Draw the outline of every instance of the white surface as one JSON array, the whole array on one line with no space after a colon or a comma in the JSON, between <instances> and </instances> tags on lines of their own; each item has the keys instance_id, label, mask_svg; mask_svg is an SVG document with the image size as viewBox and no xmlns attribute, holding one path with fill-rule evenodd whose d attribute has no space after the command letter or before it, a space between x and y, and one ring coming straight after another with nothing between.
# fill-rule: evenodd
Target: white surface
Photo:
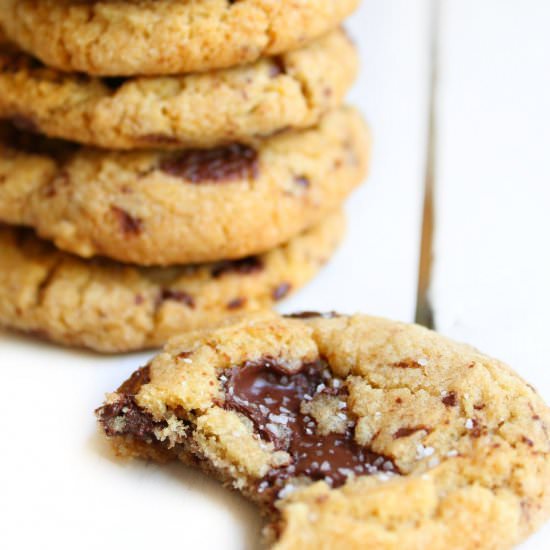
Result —
<instances>
[{"instance_id":1,"label":"white surface","mask_svg":"<svg viewBox=\"0 0 550 550\"><path fill-rule=\"evenodd\" d=\"M7 506L0 522L0 548L7 550L38 548L120 549L181 548L197 550L257 548L260 521L252 506L201 475L178 465L159 467L135 461L126 465L114 460L96 431L93 410L102 402L104 393L117 387L147 355L110 358L70 351L0 332L0 372L3 394L0 404L0 431L2 438L0 477L1 502ZM285 310L314 309L362 310L411 320L414 312L425 126L427 51L427 34L424 2L368 0L351 23L364 56L364 72L353 98L369 117L376 137L376 159L370 183L355 196L350 206L350 237L333 262L309 287L284 305Z\"/></svg>"},{"instance_id":2,"label":"white surface","mask_svg":"<svg viewBox=\"0 0 550 550\"><path fill-rule=\"evenodd\" d=\"M550 106L550 2L543 0L444 0L442 13L437 130L437 224L432 294L436 325L439 330L457 339L466 341L504 360L539 389L546 401L550 402ZM528 550L549 549L550 529L549 525L524 546Z\"/></svg>"},{"instance_id":3,"label":"white surface","mask_svg":"<svg viewBox=\"0 0 550 550\"><path fill-rule=\"evenodd\" d=\"M550 4L545 0L446 0L442 33L441 86L438 105L437 231L432 299L438 326L445 332L506 359L550 397L548 377L550 343L546 313L550 308L550 265L548 241L550 234L549 92ZM8 550L35 548L129 548L256 549L260 522L252 506L201 475L177 465L159 467L138 462L125 464L114 460L96 431L92 412L107 392L124 380L149 354L110 358L68 350L0 332L0 371L3 393L0 403L0 430L3 442L0 457L0 503L4 505L0 523L0 548ZM312 284L282 306L285 311L304 309L335 309L343 312L362 311L410 321L414 313L425 157L429 76L429 0L366 0L349 26L363 53L363 74L351 97L369 118L375 137L375 160L369 184L355 195L349 206L350 226L348 240L332 262ZM547 550L550 528L525 545L526 550Z\"/></svg>"}]
</instances>

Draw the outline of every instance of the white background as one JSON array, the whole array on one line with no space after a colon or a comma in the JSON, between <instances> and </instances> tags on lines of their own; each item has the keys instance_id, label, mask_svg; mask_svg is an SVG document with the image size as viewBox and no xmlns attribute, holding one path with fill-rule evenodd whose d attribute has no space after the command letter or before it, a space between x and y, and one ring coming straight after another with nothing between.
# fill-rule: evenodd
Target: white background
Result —
<instances>
[{"instance_id":1,"label":"white background","mask_svg":"<svg viewBox=\"0 0 550 550\"><path fill-rule=\"evenodd\" d=\"M438 83L435 98L435 148L436 224L431 295L437 329L508 361L550 400L550 245L550 2L546 0L442 0L439 27ZM0 332L0 434L0 547L5 550L35 548L130 548L257 549L260 522L252 506L201 475L177 465L162 467L139 462L123 463L115 460L96 431L92 412L103 397L149 357L145 354L112 358L68 350ZM308 287L282 306L286 311L304 309L335 309L342 312L360 311L413 321L415 309L424 184L426 171L430 93L430 31L431 5L429 0L367 0L348 25L363 54L363 73L351 97L364 110L375 135L374 163L369 183L350 200L350 235L332 264ZM521 547L530 550L548 549L549 527Z\"/></svg>"}]
</instances>

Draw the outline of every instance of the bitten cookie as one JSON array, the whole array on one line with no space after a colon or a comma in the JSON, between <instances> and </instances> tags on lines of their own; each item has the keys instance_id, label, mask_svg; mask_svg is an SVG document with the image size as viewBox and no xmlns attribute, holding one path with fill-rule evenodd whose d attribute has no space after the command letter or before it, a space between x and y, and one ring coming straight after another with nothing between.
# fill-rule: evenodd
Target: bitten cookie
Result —
<instances>
[{"instance_id":1,"label":"bitten cookie","mask_svg":"<svg viewBox=\"0 0 550 550\"><path fill-rule=\"evenodd\" d=\"M176 459L202 468L258 503L271 522L268 530L276 549L390 549L394 550L505 549L521 541L549 516L550 499L549 410L535 391L502 363L420 327L364 316L321 316L311 313L285 319L274 315L254 316L216 330L191 332L171 340L164 351L122 385L97 412L101 426L120 455L151 457L160 460Z\"/></svg>"},{"instance_id":2,"label":"bitten cookie","mask_svg":"<svg viewBox=\"0 0 550 550\"><path fill-rule=\"evenodd\" d=\"M252 62L263 56L278 54L301 46L334 28L357 7L358 0L240 0L96 0L92 2L79 0L0 0L0 22L9 38L49 66L64 70L107 76L150 75L164 75L216 69Z\"/></svg>"},{"instance_id":3,"label":"bitten cookie","mask_svg":"<svg viewBox=\"0 0 550 550\"><path fill-rule=\"evenodd\" d=\"M84 148L18 133L5 135L0 151L0 220L8 224L33 226L43 238L54 241L59 248L87 257L98 255L142 265L166 265L238 258L273 248L322 220L330 212L336 209L364 177L369 150L367 130L357 112L344 108L328 114L314 129L278 135L253 146L238 144L207 150L115 152Z\"/></svg>"},{"instance_id":4,"label":"bitten cookie","mask_svg":"<svg viewBox=\"0 0 550 550\"><path fill-rule=\"evenodd\" d=\"M22 128L55 137L111 149L213 147L237 141L251 143L257 137L270 135L289 128L304 128L315 125L325 112L340 105L357 72L358 64L355 49L343 31L337 30L297 51L259 60L251 65L199 74L169 77L116 79L87 77L81 74L68 74L47 67L9 45L0 48L0 117L9 119Z\"/></svg>"},{"instance_id":5,"label":"bitten cookie","mask_svg":"<svg viewBox=\"0 0 550 550\"><path fill-rule=\"evenodd\" d=\"M261 255L203 265L162 268L140 268L98 259L86 261L56 250L50 245L34 237L30 231L4 227L0 229L0 325L27 332L67 345L85 347L103 352L120 352L154 347L164 344L168 337L183 331L219 323L224 319L248 311L267 309L307 282L331 256L343 236L344 225L343 214L332 214L326 221L282 246Z\"/></svg>"}]
</instances>

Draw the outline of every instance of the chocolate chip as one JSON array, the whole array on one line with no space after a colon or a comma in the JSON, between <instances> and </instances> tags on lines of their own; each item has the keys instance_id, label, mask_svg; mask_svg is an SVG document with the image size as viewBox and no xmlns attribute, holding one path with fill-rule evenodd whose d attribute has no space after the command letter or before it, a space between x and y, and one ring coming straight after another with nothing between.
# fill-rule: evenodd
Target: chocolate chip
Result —
<instances>
[{"instance_id":1,"label":"chocolate chip","mask_svg":"<svg viewBox=\"0 0 550 550\"><path fill-rule=\"evenodd\" d=\"M243 275L251 274L259 271L263 269L263 263L257 256L251 256L238 260L218 262L212 269L211 273L214 278L217 278L228 273L237 273Z\"/></svg>"},{"instance_id":2,"label":"chocolate chip","mask_svg":"<svg viewBox=\"0 0 550 550\"><path fill-rule=\"evenodd\" d=\"M277 301L282 299L286 296L287 296L291 289L292 288L290 283L284 282L279 285L272 291L272 295L273 299Z\"/></svg>"},{"instance_id":3,"label":"chocolate chip","mask_svg":"<svg viewBox=\"0 0 550 550\"><path fill-rule=\"evenodd\" d=\"M179 359L185 359L190 357L193 353L192 351L182 351L184 352L180 352L176 357Z\"/></svg>"},{"instance_id":4,"label":"chocolate chip","mask_svg":"<svg viewBox=\"0 0 550 550\"><path fill-rule=\"evenodd\" d=\"M133 217L126 211L116 206L111 206L111 210L117 219L121 230L125 234L131 236L136 236L140 234L143 228L143 223L141 219Z\"/></svg>"},{"instance_id":5,"label":"chocolate chip","mask_svg":"<svg viewBox=\"0 0 550 550\"><path fill-rule=\"evenodd\" d=\"M421 365L417 362L411 359L407 359L400 361L391 365L391 366L395 368L408 369L418 369L422 368L422 365Z\"/></svg>"},{"instance_id":6,"label":"chocolate chip","mask_svg":"<svg viewBox=\"0 0 550 550\"><path fill-rule=\"evenodd\" d=\"M444 405L449 407L453 407L457 405L457 395L455 391L450 391L446 396L442 398L442 401Z\"/></svg>"},{"instance_id":7,"label":"chocolate chip","mask_svg":"<svg viewBox=\"0 0 550 550\"><path fill-rule=\"evenodd\" d=\"M195 307L195 300L191 295L186 292L181 290L163 289L161 293L161 300L164 301L168 300L178 302L184 304L193 310Z\"/></svg>"},{"instance_id":8,"label":"chocolate chip","mask_svg":"<svg viewBox=\"0 0 550 550\"><path fill-rule=\"evenodd\" d=\"M246 303L246 298L242 297L237 297L227 303L226 308L229 310L233 310L242 308Z\"/></svg>"},{"instance_id":9,"label":"chocolate chip","mask_svg":"<svg viewBox=\"0 0 550 550\"><path fill-rule=\"evenodd\" d=\"M522 436L521 440L523 440L521 441L530 447L532 447L534 446L534 442L530 439L525 436Z\"/></svg>"},{"instance_id":10,"label":"chocolate chip","mask_svg":"<svg viewBox=\"0 0 550 550\"><path fill-rule=\"evenodd\" d=\"M240 144L234 144L229 146L203 150L197 149L190 149L167 157L159 164L159 169L172 176L180 178L193 183L210 182L225 182L243 179L255 179L258 174L258 154L256 150L248 146Z\"/></svg>"},{"instance_id":11,"label":"chocolate chip","mask_svg":"<svg viewBox=\"0 0 550 550\"><path fill-rule=\"evenodd\" d=\"M431 429L423 425L411 427L403 427L396 431L393 435L393 439L397 439L407 437L419 431L425 431L430 434Z\"/></svg>"}]
</instances>

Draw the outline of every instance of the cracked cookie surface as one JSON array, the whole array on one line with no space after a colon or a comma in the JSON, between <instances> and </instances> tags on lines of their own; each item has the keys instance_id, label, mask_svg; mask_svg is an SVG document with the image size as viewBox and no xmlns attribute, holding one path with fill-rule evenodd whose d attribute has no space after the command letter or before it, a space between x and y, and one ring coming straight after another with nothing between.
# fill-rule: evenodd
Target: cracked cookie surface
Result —
<instances>
[{"instance_id":1,"label":"cracked cookie surface","mask_svg":"<svg viewBox=\"0 0 550 550\"><path fill-rule=\"evenodd\" d=\"M247 312L268 309L307 282L328 260L341 240L344 230L344 218L340 212L330 215L323 223L294 238L289 242L264 254L231 261L163 268L141 268L101 259L84 260L56 250L50 244L36 238L30 231L0 226L0 325L68 345L84 347L104 352L120 352L161 346L170 337L183 331L217 324L227 318Z\"/></svg>"},{"instance_id":2,"label":"cracked cookie surface","mask_svg":"<svg viewBox=\"0 0 550 550\"><path fill-rule=\"evenodd\" d=\"M141 265L167 265L237 258L263 252L283 243L307 228L322 221L327 214L339 207L346 197L364 178L369 152L369 136L359 114L352 109L342 108L329 114L313 129L282 134L260 142L254 147L238 144L206 150L114 152L79 147L18 132L14 134L6 127L0 154L0 220L7 224L32 226L41 237L53 241L58 248L86 257L98 255Z\"/></svg>"},{"instance_id":3,"label":"cracked cookie surface","mask_svg":"<svg viewBox=\"0 0 550 550\"><path fill-rule=\"evenodd\" d=\"M152 75L164 75L216 69L253 62L263 56L277 54L297 48L333 29L357 7L359 0L301 0L193 0L0 0L0 22L10 39L48 65L62 70L107 76Z\"/></svg>"},{"instance_id":4,"label":"cracked cookie surface","mask_svg":"<svg viewBox=\"0 0 550 550\"><path fill-rule=\"evenodd\" d=\"M267 136L289 128L305 128L315 125L326 111L340 105L357 72L357 57L355 49L343 31L337 30L299 50L271 58L262 59L251 65L206 73L167 77L115 79L90 78L80 74L69 74L45 67L31 57L7 44L0 48L0 117L11 120L20 127L54 137L110 149L213 147L237 141L249 142L260 136Z\"/></svg>"},{"instance_id":5,"label":"cracked cookie surface","mask_svg":"<svg viewBox=\"0 0 550 550\"><path fill-rule=\"evenodd\" d=\"M508 549L526 537L549 516L550 447L548 428L550 412L536 392L502 363L420 327L361 315L349 316L306 314L283 318L274 314L254 315L215 330L196 331L173 338L159 355L110 395L97 413L102 428L120 455L148 457L161 461L176 459L203 469L254 500L271 521L267 532L276 549L330 548L363 549L366 543L376 549Z\"/></svg>"}]
</instances>

